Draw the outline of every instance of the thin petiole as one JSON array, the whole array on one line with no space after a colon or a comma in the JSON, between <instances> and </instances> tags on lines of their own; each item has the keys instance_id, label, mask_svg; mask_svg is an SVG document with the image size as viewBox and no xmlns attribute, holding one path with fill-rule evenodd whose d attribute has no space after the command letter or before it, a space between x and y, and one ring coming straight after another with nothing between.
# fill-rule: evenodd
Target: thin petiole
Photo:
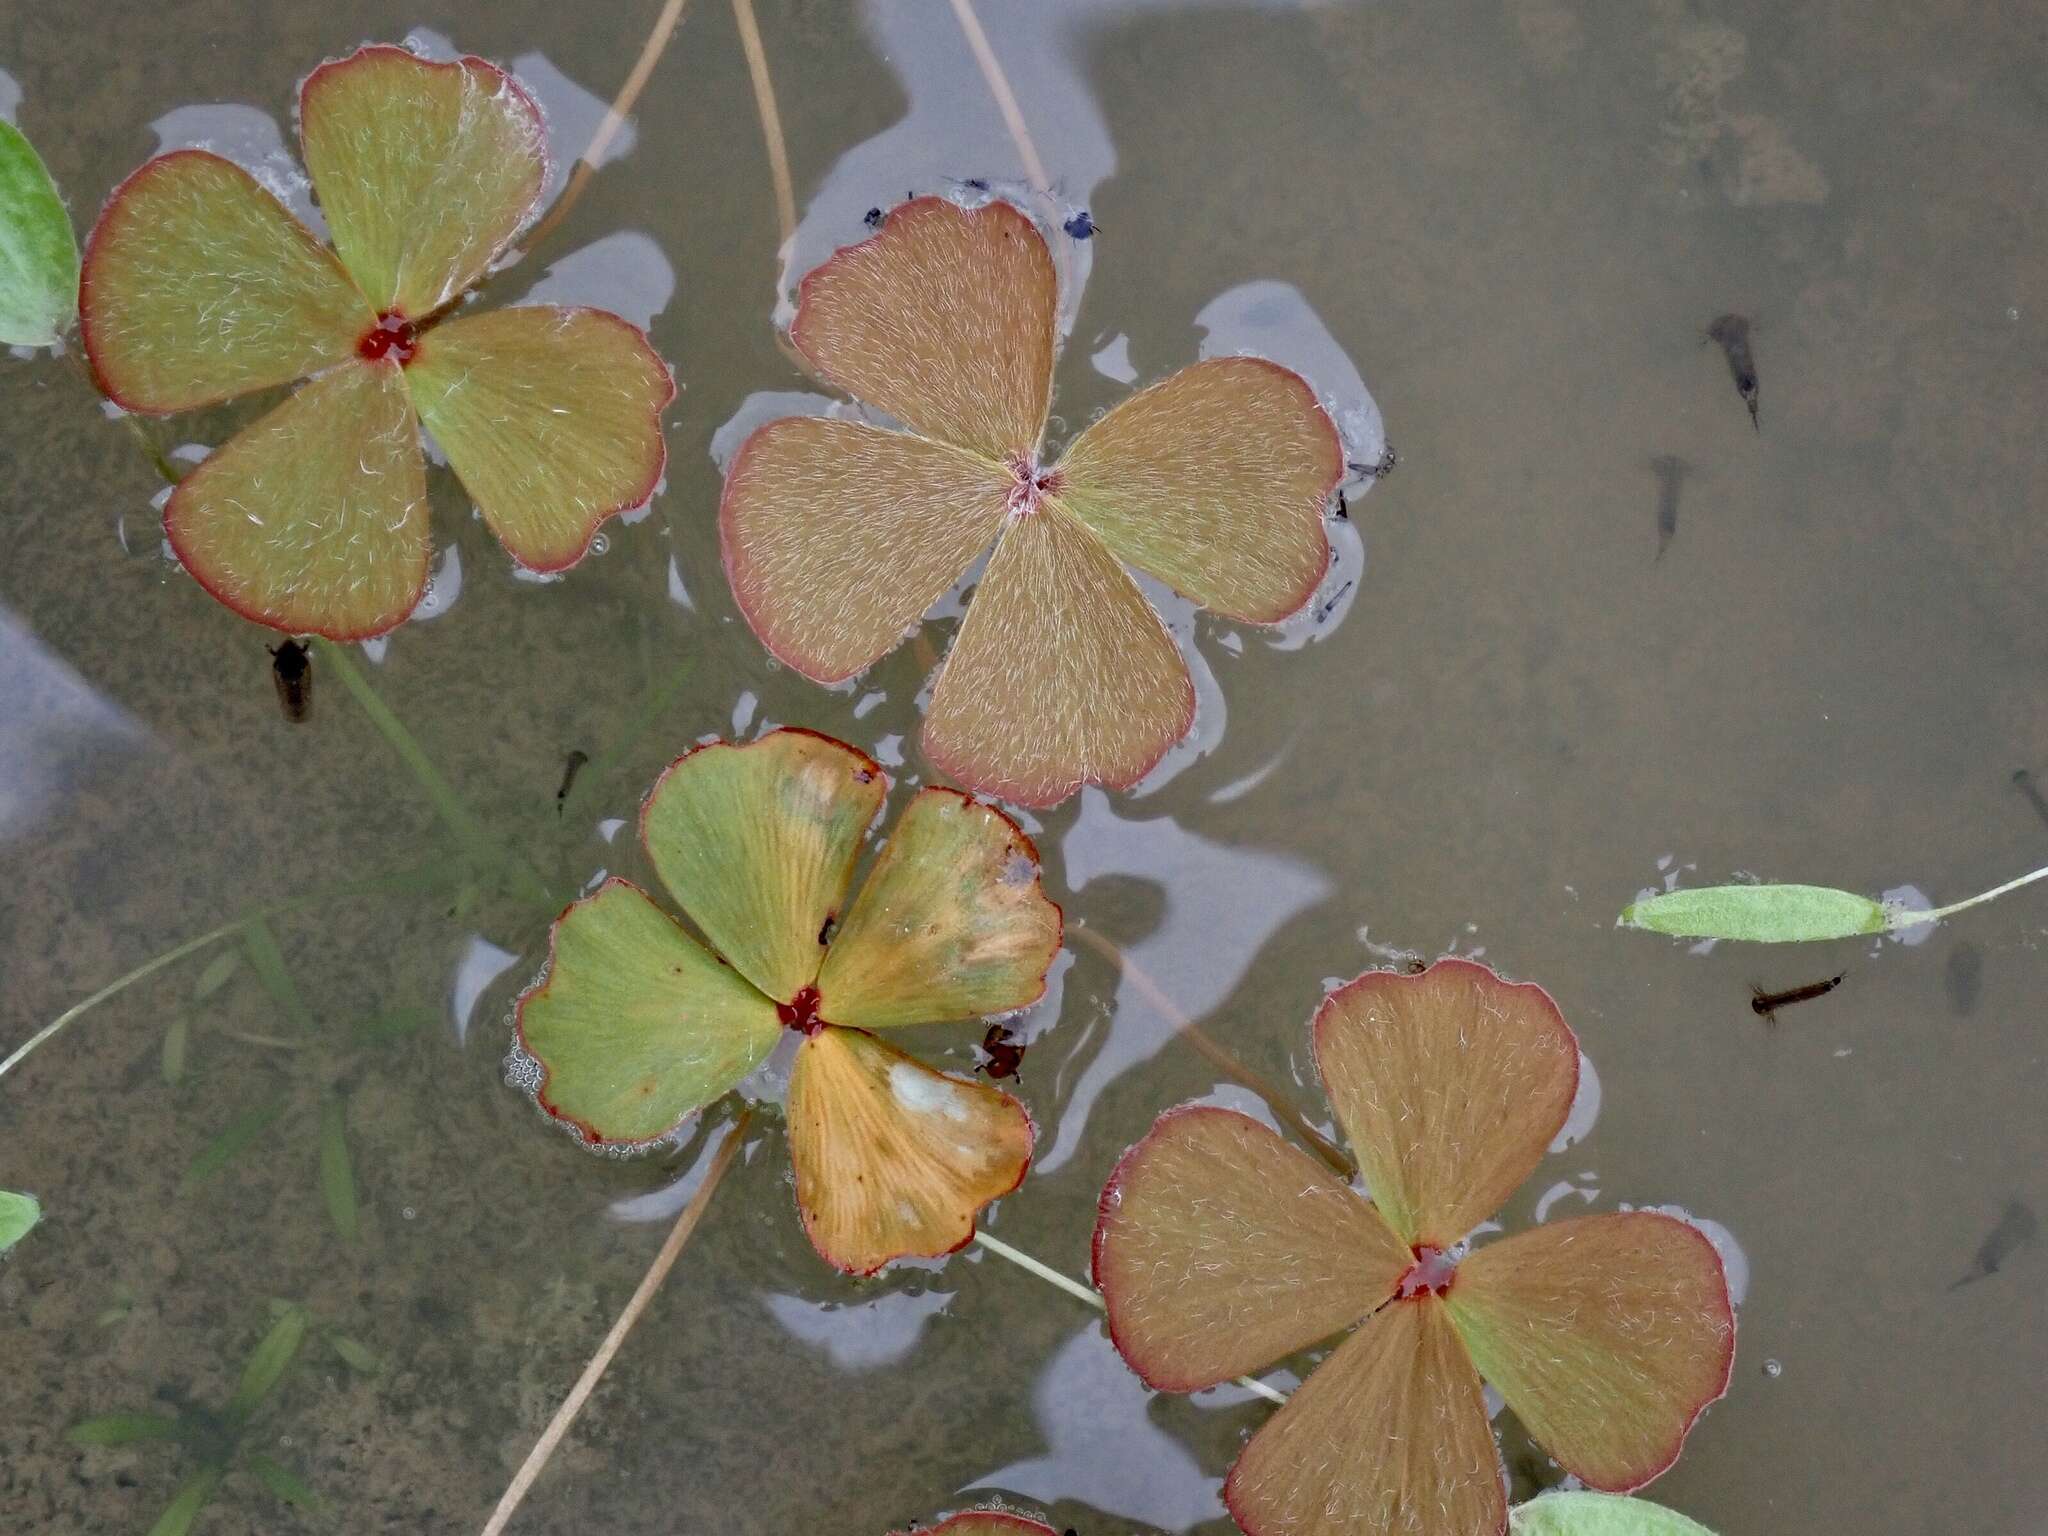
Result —
<instances>
[{"instance_id":1,"label":"thin petiole","mask_svg":"<svg viewBox=\"0 0 2048 1536\"><path fill-rule=\"evenodd\" d=\"M1964 910L1987 903L2025 886L2048 877L2047 865L1979 894L1955 903L1929 911L1902 912L1889 926L1893 930L1940 921Z\"/></svg>"},{"instance_id":2,"label":"thin petiole","mask_svg":"<svg viewBox=\"0 0 2048 1536\"><path fill-rule=\"evenodd\" d=\"M973 1239L978 1245L1100 1311L1106 1310L1106 1304L1095 1290L982 1231L976 1231ZM1234 1379L1235 1384L1276 1405L1285 1405L1286 1395L1251 1377L1241 1376Z\"/></svg>"}]
</instances>

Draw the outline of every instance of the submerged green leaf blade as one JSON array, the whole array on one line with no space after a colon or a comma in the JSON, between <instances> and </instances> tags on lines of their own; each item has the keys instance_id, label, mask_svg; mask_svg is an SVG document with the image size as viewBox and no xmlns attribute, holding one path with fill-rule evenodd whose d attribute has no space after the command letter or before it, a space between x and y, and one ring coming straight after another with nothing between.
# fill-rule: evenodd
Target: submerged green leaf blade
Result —
<instances>
[{"instance_id":1,"label":"submerged green leaf blade","mask_svg":"<svg viewBox=\"0 0 2048 1536\"><path fill-rule=\"evenodd\" d=\"M553 926L550 969L518 1002L517 1025L521 1045L542 1067L537 1102L593 1145L642 1143L659 1138L730 1088L770 1054L781 1032L774 1006L730 968L721 964L637 888L615 878L566 910Z\"/></svg>"},{"instance_id":2,"label":"submerged green leaf blade","mask_svg":"<svg viewBox=\"0 0 2048 1536\"><path fill-rule=\"evenodd\" d=\"M239 968L242 962L240 954L231 949L219 955L203 969L194 986L193 997L195 1001L203 1000L219 990Z\"/></svg>"},{"instance_id":3,"label":"submerged green leaf blade","mask_svg":"<svg viewBox=\"0 0 2048 1536\"><path fill-rule=\"evenodd\" d=\"M1670 891L1630 905L1623 910L1617 924L1688 939L1723 939L1756 942L1799 942L1835 939L1885 932L1890 917L1883 903L1844 890L1799 884L1756 885L1740 884Z\"/></svg>"},{"instance_id":4,"label":"submerged green leaf blade","mask_svg":"<svg viewBox=\"0 0 2048 1536\"><path fill-rule=\"evenodd\" d=\"M249 1358L235 1392L223 1411L231 1419L245 1419L275 1388L289 1367L305 1337L310 1318L303 1306L289 1305L284 1308Z\"/></svg>"},{"instance_id":5,"label":"submerged green leaf blade","mask_svg":"<svg viewBox=\"0 0 2048 1536\"><path fill-rule=\"evenodd\" d=\"M1547 1493L1510 1511L1510 1529L1514 1536L1714 1536L1708 1528L1670 1509L1633 1497L1585 1491Z\"/></svg>"},{"instance_id":6,"label":"submerged green leaf blade","mask_svg":"<svg viewBox=\"0 0 2048 1536\"><path fill-rule=\"evenodd\" d=\"M223 1469L217 1465L207 1465L192 1473L180 1487L172 1500L149 1531L148 1536L186 1536L198 1515L211 1497L223 1474Z\"/></svg>"},{"instance_id":7,"label":"submerged green leaf blade","mask_svg":"<svg viewBox=\"0 0 2048 1536\"><path fill-rule=\"evenodd\" d=\"M253 1453L246 1457L244 1463L252 1474L278 1499L290 1505L310 1510L319 1510L323 1502L313 1490L291 1471L270 1457Z\"/></svg>"},{"instance_id":8,"label":"submerged green leaf blade","mask_svg":"<svg viewBox=\"0 0 2048 1536\"><path fill-rule=\"evenodd\" d=\"M250 920L243 933L243 947L264 988L291 1021L302 1028L311 1029L313 1021L304 1001L291 977L275 933L266 920L258 916Z\"/></svg>"},{"instance_id":9,"label":"submerged green leaf blade","mask_svg":"<svg viewBox=\"0 0 2048 1536\"><path fill-rule=\"evenodd\" d=\"M75 316L79 273L78 245L68 215L44 163L25 136L10 123L0 119L0 345L46 346L56 342Z\"/></svg>"},{"instance_id":10,"label":"submerged green leaf blade","mask_svg":"<svg viewBox=\"0 0 2048 1536\"><path fill-rule=\"evenodd\" d=\"M272 1103L244 1113L204 1147L188 1168L181 1182L181 1190L188 1190L212 1176L255 1141L282 1112L282 1103Z\"/></svg>"},{"instance_id":11,"label":"submerged green leaf blade","mask_svg":"<svg viewBox=\"0 0 2048 1536\"><path fill-rule=\"evenodd\" d=\"M176 1419L164 1415L144 1413L112 1413L91 1418L74 1425L67 1433L66 1439L73 1445L110 1447L143 1441L175 1438L181 1427Z\"/></svg>"},{"instance_id":12,"label":"submerged green leaf blade","mask_svg":"<svg viewBox=\"0 0 2048 1536\"><path fill-rule=\"evenodd\" d=\"M178 1015L167 1027L162 1046L161 1061L161 1076L166 1086L175 1086L184 1076L189 1038L189 1024L185 1015Z\"/></svg>"},{"instance_id":13,"label":"submerged green leaf blade","mask_svg":"<svg viewBox=\"0 0 2048 1536\"><path fill-rule=\"evenodd\" d=\"M346 1134L346 1101L336 1096L323 1109L320 1149L320 1181L328 1214L336 1230L345 1241L355 1242L359 1230L356 1192Z\"/></svg>"},{"instance_id":14,"label":"submerged green leaf blade","mask_svg":"<svg viewBox=\"0 0 2048 1536\"><path fill-rule=\"evenodd\" d=\"M41 1206L36 1197L23 1193L0 1190L0 1253L4 1253L21 1240L41 1220Z\"/></svg>"}]
</instances>

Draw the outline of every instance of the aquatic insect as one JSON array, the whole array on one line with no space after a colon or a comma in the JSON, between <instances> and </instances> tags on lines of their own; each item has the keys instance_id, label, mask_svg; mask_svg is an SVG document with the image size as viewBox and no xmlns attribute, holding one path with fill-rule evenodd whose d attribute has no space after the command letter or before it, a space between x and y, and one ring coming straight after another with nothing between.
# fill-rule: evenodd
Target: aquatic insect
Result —
<instances>
[{"instance_id":1,"label":"aquatic insect","mask_svg":"<svg viewBox=\"0 0 2048 1536\"><path fill-rule=\"evenodd\" d=\"M1354 581L1346 580L1340 587L1315 608L1312 617L1313 624L1320 625L1326 622L1346 595L1353 589Z\"/></svg>"},{"instance_id":2,"label":"aquatic insect","mask_svg":"<svg viewBox=\"0 0 2048 1536\"><path fill-rule=\"evenodd\" d=\"M990 184L985 178L969 178L962 183L965 187L976 192L987 193L990 189Z\"/></svg>"},{"instance_id":3,"label":"aquatic insect","mask_svg":"<svg viewBox=\"0 0 2048 1536\"><path fill-rule=\"evenodd\" d=\"M1348 503L1344 494L1341 489L1336 494L1335 508L1332 515L1338 520L1349 521Z\"/></svg>"},{"instance_id":4,"label":"aquatic insect","mask_svg":"<svg viewBox=\"0 0 2048 1536\"><path fill-rule=\"evenodd\" d=\"M303 723L309 717L313 682L310 650L293 639L287 638L280 646L268 648L272 659L273 679L284 716L291 723Z\"/></svg>"},{"instance_id":5,"label":"aquatic insect","mask_svg":"<svg viewBox=\"0 0 2048 1536\"><path fill-rule=\"evenodd\" d=\"M2035 782L2033 774L2027 769L2023 768L2014 772L2011 783L2027 800L2044 824L2048 826L2048 802Z\"/></svg>"},{"instance_id":6,"label":"aquatic insect","mask_svg":"<svg viewBox=\"0 0 2048 1536\"><path fill-rule=\"evenodd\" d=\"M579 772L590 760L588 755L580 749L573 749L566 755L565 770L556 795L558 817L563 814L568 794Z\"/></svg>"},{"instance_id":7,"label":"aquatic insect","mask_svg":"<svg viewBox=\"0 0 2048 1536\"><path fill-rule=\"evenodd\" d=\"M1682 483L1692 467L1681 459L1668 454L1655 457L1649 465L1659 481L1656 514L1658 545L1653 561L1660 560L1676 532Z\"/></svg>"},{"instance_id":8,"label":"aquatic insect","mask_svg":"<svg viewBox=\"0 0 2048 1536\"><path fill-rule=\"evenodd\" d=\"M869 208L863 217L863 221L867 227L872 229L880 227L884 217L884 211L878 206Z\"/></svg>"},{"instance_id":9,"label":"aquatic insect","mask_svg":"<svg viewBox=\"0 0 2048 1536\"><path fill-rule=\"evenodd\" d=\"M1751 1005L1756 1014L1775 1024L1775 1009L1814 999L1824 995L1836 988L1845 978L1846 972L1820 981L1779 992L1767 992L1759 987L1752 987L1754 994Z\"/></svg>"},{"instance_id":10,"label":"aquatic insect","mask_svg":"<svg viewBox=\"0 0 2048 1536\"><path fill-rule=\"evenodd\" d=\"M1740 314L1726 313L1712 320L1706 336L1721 346L1737 389L1748 409L1754 428L1759 432L1758 406L1759 384L1749 340L1751 322Z\"/></svg>"},{"instance_id":11,"label":"aquatic insect","mask_svg":"<svg viewBox=\"0 0 2048 1536\"><path fill-rule=\"evenodd\" d=\"M2002 1264L2018 1250L2034 1240L2038 1231L2038 1220L2030 1207L2018 1200L2008 1200L1998 1222L1980 1246L1968 1271L1947 1288L1951 1292L1996 1273Z\"/></svg>"},{"instance_id":12,"label":"aquatic insect","mask_svg":"<svg viewBox=\"0 0 2048 1536\"><path fill-rule=\"evenodd\" d=\"M1350 473L1374 481L1386 478L1396 466L1399 459L1391 443L1384 445L1379 458L1370 464L1348 460L1346 467Z\"/></svg>"},{"instance_id":13,"label":"aquatic insect","mask_svg":"<svg viewBox=\"0 0 2048 1536\"><path fill-rule=\"evenodd\" d=\"M976 1069L984 1072L992 1079L1014 1078L1018 1076L1026 1047L1002 1023L991 1023L985 1034L982 1049L989 1059Z\"/></svg>"},{"instance_id":14,"label":"aquatic insect","mask_svg":"<svg viewBox=\"0 0 2048 1536\"><path fill-rule=\"evenodd\" d=\"M1065 220L1062 226L1065 232L1072 238L1078 241L1086 241L1098 232L1099 227L1085 209Z\"/></svg>"}]
</instances>

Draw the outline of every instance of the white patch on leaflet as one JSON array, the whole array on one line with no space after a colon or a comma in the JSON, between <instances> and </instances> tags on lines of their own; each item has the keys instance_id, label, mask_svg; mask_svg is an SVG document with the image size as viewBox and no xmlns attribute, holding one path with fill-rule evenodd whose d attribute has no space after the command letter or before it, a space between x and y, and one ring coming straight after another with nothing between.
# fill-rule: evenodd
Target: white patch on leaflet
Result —
<instances>
[{"instance_id":1,"label":"white patch on leaflet","mask_svg":"<svg viewBox=\"0 0 2048 1536\"><path fill-rule=\"evenodd\" d=\"M890 1067L889 1082L892 1095L899 1106L910 1113L921 1115L938 1114L958 1123L965 1123L969 1117L968 1105L958 1087L942 1075L930 1075L908 1062L896 1062Z\"/></svg>"}]
</instances>

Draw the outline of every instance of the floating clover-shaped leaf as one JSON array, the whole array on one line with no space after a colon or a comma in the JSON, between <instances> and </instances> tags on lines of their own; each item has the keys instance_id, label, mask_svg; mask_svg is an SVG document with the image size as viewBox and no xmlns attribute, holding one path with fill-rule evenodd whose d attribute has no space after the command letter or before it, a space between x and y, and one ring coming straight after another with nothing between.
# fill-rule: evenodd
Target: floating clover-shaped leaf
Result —
<instances>
[{"instance_id":1,"label":"floating clover-shaped leaf","mask_svg":"<svg viewBox=\"0 0 2048 1536\"><path fill-rule=\"evenodd\" d=\"M657 874L711 946L708 950L634 886L613 878L555 922L550 970L519 1002L520 1043L542 1066L538 1102L592 1145L650 1143L730 1089L769 1056L785 1027L801 1034L785 1104L798 1203L807 1234L823 1258L847 1271L866 1274L899 1257L949 1253L971 1238L978 1210L1019 1185L1029 1164L1033 1130L1023 1106L1002 1091L926 1067L872 1032L903 1024L957 1020L1024 1007L1038 998L1062 935L1060 909L1043 894L1033 844L1003 813L950 790L925 788L912 799L849 909L855 858L889 787L880 767L850 746L805 731L781 729L746 747L717 743L694 750L666 770L643 806L641 832Z\"/></svg>"},{"instance_id":2,"label":"floating clover-shaped leaf","mask_svg":"<svg viewBox=\"0 0 2048 1536\"><path fill-rule=\"evenodd\" d=\"M1431 1536L1498 1536L1507 1526L1504 1486L1480 1388L1484 1376L1560 1463L1599 1490L1628 1491L1668 1468L1698 1413L1726 1388L1735 1332L1725 1280L1713 1246L1691 1225L1642 1211L1557 1221L1485 1246L1454 1264L1454 1246L1529 1174L1567 1115L1579 1075L1577 1042L1541 988L1506 983L1480 964L1446 959L1416 977L1371 972L1331 994L1314 1019L1313 1050L1334 1111L1375 1199L1370 1204L1266 1128L1232 1111L1194 1105L1168 1112L1126 1156L1103 1192L1093 1265L1117 1349L1150 1386L1183 1392L1216 1384L1358 1324L1242 1452L1224 1488L1233 1515L1250 1536L1359 1536L1426 1531Z\"/></svg>"},{"instance_id":3,"label":"floating clover-shaped leaf","mask_svg":"<svg viewBox=\"0 0 2048 1536\"><path fill-rule=\"evenodd\" d=\"M41 1203L32 1195L10 1191L0 1190L0 1254L3 1254L21 1240L41 1219Z\"/></svg>"},{"instance_id":4,"label":"floating clover-shaped leaf","mask_svg":"<svg viewBox=\"0 0 2048 1536\"><path fill-rule=\"evenodd\" d=\"M1513 1509L1510 1528L1517 1536L1714 1536L1707 1528L1681 1514L1643 1500L1595 1492L1571 1491L1546 1493Z\"/></svg>"},{"instance_id":5,"label":"floating clover-shaped leaf","mask_svg":"<svg viewBox=\"0 0 2048 1536\"><path fill-rule=\"evenodd\" d=\"M848 420L793 418L770 422L745 441L729 468L719 517L725 564L741 611L774 655L818 682L848 679L886 654L992 542L995 548L934 693L923 736L931 760L974 789L1034 805L1055 803L1089 781L1124 788L1141 778L1192 726L1195 694L1184 660L1125 563L1231 619L1275 623L1304 606L1329 564L1323 510L1343 471L1339 436L1307 383L1264 359L1229 357L1202 361L1131 397L1079 435L1056 464L1041 464L1056 350L1057 277L1043 237L1024 214L998 201L971 211L931 196L898 206L872 240L840 251L804 280L790 339L822 377L907 426L904 432Z\"/></svg>"},{"instance_id":6,"label":"floating clover-shaped leaf","mask_svg":"<svg viewBox=\"0 0 2048 1536\"><path fill-rule=\"evenodd\" d=\"M423 596L431 549L419 424L424 421L493 532L520 563L551 572L576 563L604 519L651 496L666 459L659 414L675 394L671 377L638 330L605 311L538 306L447 318L536 209L547 171L539 110L507 74L477 58L434 63L392 46L373 46L313 71L300 90L302 153L335 244L326 248L243 169L206 151L176 151L146 162L112 196L88 242L80 285L81 336L107 396L129 410L165 414L304 379L297 391L207 459L178 486L164 512L167 536L182 562L211 593L240 614L279 629L353 640L401 623Z\"/></svg>"},{"instance_id":7,"label":"floating clover-shaped leaf","mask_svg":"<svg viewBox=\"0 0 2048 1536\"><path fill-rule=\"evenodd\" d=\"M899 1533L899 1536L1059 1536L1053 1528L1040 1521L992 1510L972 1510L951 1516L935 1526L912 1533Z\"/></svg>"}]
</instances>

